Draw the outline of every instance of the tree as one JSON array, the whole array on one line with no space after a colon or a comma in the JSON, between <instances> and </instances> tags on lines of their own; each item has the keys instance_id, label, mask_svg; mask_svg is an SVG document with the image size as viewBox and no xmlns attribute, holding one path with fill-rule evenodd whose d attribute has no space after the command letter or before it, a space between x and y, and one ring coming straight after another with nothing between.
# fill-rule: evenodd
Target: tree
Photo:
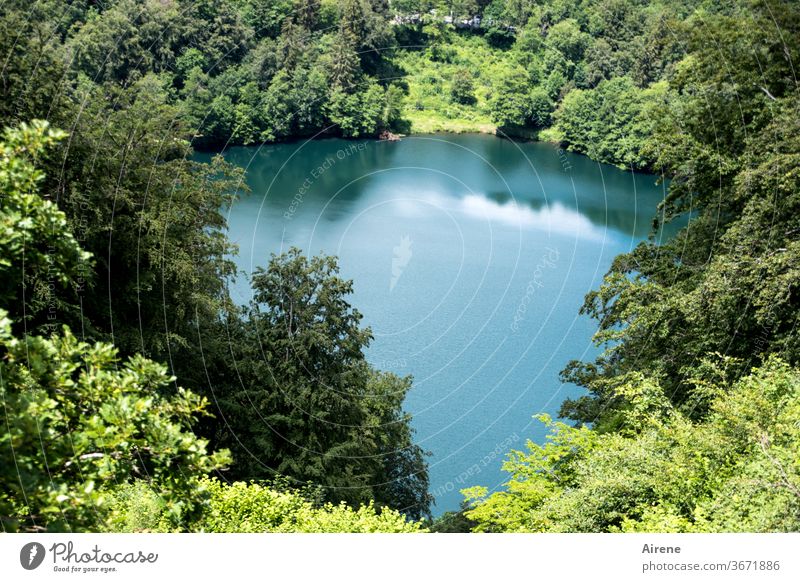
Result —
<instances>
[{"instance_id":1,"label":"tree","mask_svg":"<svg viewBox=\"0 0 800 582\"><path fill-rule=\"evenodd\" d=\"M183 18L173 20L169 23L179 29L181 34L179 44L183 46L200 46L214 70L221 71L243 59L252 45L252 40L255 33L252 27L246 25L240 15L240 3L227 0L179 0ZM267 10L273 9L278 13L284 5L291 5L291 0L269 0ZM251 0L257 4L263 0ZM267 23L259 23L259 28Z\"/></svg>"},{"instance_id":2,"label":"tree","mask_svg":"<svg viewBox=\"0 0 800 582\"><path fill-rule=\"evenodd\" d=\"M450 32L444 21L437 19L423 26L426 39L427 48L426 53L430 60L436 62L451 62L455 53L449 45L450 39Z\"/></svg>"},{"instance_id":3,"label":"tree","mask_svg":"<svg viewBox=\"0 0 800 582\"><path fill-rule=\"evenodd\" d=\"M60 99L63 89L59 81L65 79L69 69L63 45L52 42L55 17L54 7L50 3L40 2L32 4L18 0L4 3L0 11L0 53L4 57L3 81L0 85L0 119L3 125L29 121L35 118L46 118L48 110ZM68 27L73 23L68 10L61 9L57 12L63 18L62 25Z\"/></svg>"},{"instance_id":4,"label":"tree","mask_svg":"<svg viewBox=\"0 0 800 582\"><path fill-rule=\"evenodd\" d=\"M264 117L266 127L262 136L266 140L273 140L291 135L293 128L293 95L291 89L291 79L287 71L281 70L273 79L263 99Z\"/></svg>"},{"instance_id":5,"label":"tree","mask_svg":"<svg viewBox=\"0 0 800 582\"><path fill-rule=\"evenodd\" d=\"M460 67L454 74L451 83L451 98L457 103L468 105L475 103L474 87L472 75L469 70Z\"/></svg>"},{"instance_id":6,"label":"tree","mask_svg":"<svg viewBox=\"0 0 800 582\"><path fill-rule=\"evenodd\" d=\"M552 116L554 109L554 104L552 100L545 89L541 87L537 87L530 92L530 121L534 126L542 128L550 126Z\"/></svg>"},{"instance_id":7,"label":"tree","mask_svg":"<svg viewBox=\"0 0 800 582\"><path fill-rule=\"evenodd\" d=\"M293 13L299 25L310 31L316 27L319 18L320 4L320 0L295 0Z\"/></svg>"},{"instance_id":8,"label":"tree","mask_svg":"<svg viewBox=\"0 0 800 582\"><path fill-rule=\"evenodd\" d=\"M296 4L291 0L245 0L241 2L244 21L254 30L256 37L267 37L274 38L279 36L283 21L294 14L296 10ZM302 4L315 4L314 0L309 1Z\"/></svg>"},{"instance_id":9,"label":"tree","mask_svg":"<svg viewBox=\"0 0 800 582\"><path fill-rule=\"evenodd\" d=\"M360 329L361 314L351 308L346 299L352 285L335 276L338 268L332 257L307 259L295 248L285 255L273 256L267 268L258 269L253 276L254 299L249 309L245 348L249 351L241 359L253 369L243 371L252 383L232 394L234 407L246 413L251 409L259 421L245 438L256 445L250 452L258 456L250 461L239 452L239 468L249 475L280 473L301 482L311 481L326 488L330 499L368 500L369 472L365 466L375 445L359 428L366 420L363 404L367 370L362 351L371 338L369 330Z\"/></svg>"},{"instance_id":10,"label":"tree","mask_svg":"<svg viewBox=\"0 0 800 582\"><path fill-rule=\"evenodd\" d=\"M588 87L593 87L597 85L602 81L610 78L618 72L618 64L615 58L614 52L609 42L603 38L596 38L588 47L586 53L586 82Z\"/></svg>"},{"instance_id":11,"label":"tree","mask_svg":"<svg viewBox=\"0 0 800 582\"><path fill-rule=\"evenodd\" d=\"M232 448L236 461L233 472L239 478L270 478L278 474L291 478L294 484L312 483L323 488L326 499L361 504L375 501L380 507L388 506L414 517L427 514L430 500L427 490L428 477L423 451L413 443L409 416L402 412L402 403L412 380L371 371L363 354L371 339L370 329L360 327L361 314L347 303L353 284L338 277L337 261L329 256L306 258L296 248L283 255L272 257L268 266L252 275L254 298L243 320L232 322L230 341L239 383L220 397L225 421L231 430L220 437Z\"/></svg>"},{"instance_id":12,"label":"tree","mask_svg":"<svg viewBox=\"0 0 800 582\"><path fill-rule=\"evenodd\" d=\"M489 103L492 120L500 126L524 126L530 116L530 102L528 96L527 72L518 67L506 69L499 78Z\"/></svg>"},{"instance_id":13,"label":"tree","mask_svg":"<svg viewBox=\"0 0 800 582\"><path fill-rule=\"evenodd\" d=\"M302 27L294 23L293 18L289 17L283 23L279 39L280 63L283 70L290 72L292 69L305 60L307 47L307 33Z\"/></svg>"},{"instance_id":14,"label":"tree","mask_svg":"<svg viewBox=\"0 0 800 582\"><path fill-rule=\"evenodd\" d=\"M381 6L382 2L370 0L342 0L338 3L339 9L339 23L340 31L348 37L355 39L355 46L362 57L362 66L369 72L376 65L376 59L381 59L379 50L391 42L392 37L389 27L387 6Z\"/></svg>"},{"instance_id":15,"label":"tree","mask_svg":"<svg viewBox=\"0 0 800 582\"><path fill-rule=\"evenodd\" d=\"M355 87L360 75L360 61L355 49L356 39L347 29L342 28L334 38L330 49L326 55L325 64L331 86L350 93Z\"/></svg>"},{"instance_id":16,"label":"tree","mask_svg":"<svg viewBox=\"0 0 800 582\"><path fill-rule=\"evenodd\" d=\"M602 82L594 89L574 90L568 93L555 113L556 127L568 147L573 150L585 153L595 159L610 163L615 163L631 168L651 168L655 161L651 156L650 142L656 121L654 111L665 99L667 89L665 84L656 84L645 90L638 89L629 77L616 77Z\"/></svg>"},{"instance_id":17,"label":"tree","mask_svg":"<svg viewBox=\"0 0 800 582\"><path fill-rule=\"evenodd\" d=\"M112 99L102 98L103 89L88 86L82 114L57 162L52 164L42 188L44 192L59 193L59 202L73 229L80 230L82 245L96 258L96 265L80 297L69 298L76 304L84 305L79 313L64 312L58 321L74 329L83 328L89 338L110 341L125 355L139 353L169 362L184 384L194 389L205 384L199 347L198 326L219 321L220 313L229 307L225 282L236 271L229 255L234 248L224 233L226 222L221 210L233 201L235 190L241 191L241 173L218 159L211 165L188 161L189 143L178 138L182 130L175 122L178 113L168 101L161 79L150 74L127 88L110 88Z\"/></svg>"},{"instance_id":18,"label":"tree","mask_svg":"<svg viewBox=\"0 0 800 582\"><path fill-rule=\"evenodd\" d=\"M291 84L291 94L293 101L292 108L293 120L296 128L293 134L298 135L309 135L319 131L329 125L324 114L324 105L328 98L330 90L324 69L318 65L310 67L298 67L293 73Z\"/></svg>"},{"instance_id":19,"label":"tree","mask_svg":"<svg viewBox=\"0 0 800 582\"><path fill-rule=\"evenodd\" d=\"M383 88L373 81L369 79L358 93L348 94L339 89L331 91L326 113L330 120L337 125L345 137L354 137L375 135L386 126L387 118L387 105L386 94Z\"/></svg>"},{"instance_id":20,"label":"tree","mask_svg":"<svg viewBox=\"0 0 800 582\"><path fill-rule=\"evenodd\" d=\"M589 37L586 33L582 32L579 25L575 20L568 19L557 23L551 27L548 31L545 41L546 46L557 53L559 58L573 63L577 63L582 60L586 48L588 44Z\"/></svg>"},{"instance_id":21,"label":"tree","mask_svg":"<svg viewBox=\"0 0 800 582\"><path fill-rule=\"evenodd\" d=\"M178 20L179 10L177 4L152 2L142 3L131 0L122 0L115 3L101 14L93 13L68 41L68 49L74 56L74 66L89 77L100 82L109 80L122 81L137 77L147 72L162 72L175 60L181 29L171 24Z\"/></svg>"},{"instance_id":22,"label":"tree","mask_svg":"<svg viewBox=\"0 0 800 582\"><path fill-rule=\"evenodd\" d=\"M405 94L402 88L396 84L392 84L386 89L385 98L385 105L382 123L383 126L393 129L398 129L398 127L403 127L403 111L405 98Z\"/></svg>"}]
</instances>

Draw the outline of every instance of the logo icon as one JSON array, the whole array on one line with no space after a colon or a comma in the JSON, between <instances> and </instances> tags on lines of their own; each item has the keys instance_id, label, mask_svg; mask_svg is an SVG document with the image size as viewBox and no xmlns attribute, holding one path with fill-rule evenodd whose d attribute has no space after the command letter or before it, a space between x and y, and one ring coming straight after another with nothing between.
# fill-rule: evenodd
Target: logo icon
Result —
<instances>
[{"instance_id":1,"label":"logo icon","mask_svg":"<svg viewBox=\"0 0 800 582\"><path fill-rule=\"evenodd\" d=\"M392 270L392 275L390 283L390 293L394 289L402 274L405 268L408 264L412 256L412 241L408 235L402 237L398 246L393 247Z\"/></svg>"},{"instance_id":2,"label":"logo icon","mask_svg":"<svg viewBox=\"0 0 800 582\"><path fill-rule=\"evenodd\" d=\"M43 545L37 542L30 542L23 546L20 552L20 562L23 568L27 570L33 570L40 566L45 557L45 549Z\"/></svg>"}]
</instances>

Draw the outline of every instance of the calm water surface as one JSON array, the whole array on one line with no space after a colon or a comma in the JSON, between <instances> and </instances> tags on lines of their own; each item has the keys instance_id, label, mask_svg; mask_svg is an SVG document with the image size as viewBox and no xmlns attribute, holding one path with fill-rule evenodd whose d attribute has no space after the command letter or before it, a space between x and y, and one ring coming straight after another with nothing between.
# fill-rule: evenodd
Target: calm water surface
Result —
<instances>
[{"instance_id":1,"label":"calm water surface","mask_svg":"<svg viewBox=\"0 0 800 582\"><path fill-rule=\"evenodd\" d=\"M228 150L227 160L246 169L251 194L236 203L229 216L230 237L241 247L237 262L246 274L267 262L269 255L295 245L310 254L322 252L338 255L343 276L355 280L354 303L376 336L367 356L375 366L416 379L405 406L413 415L418 443L430 452L431 492L436 496L435 514L459 508L461 488L478 484L497 489L507 477L499 468L509 448L523 449L527 438L540 443L546 431L532 416L544 412L555 414L564 399L582 394L579 388L559 382L558 373L569 360L592 358L597 352L590 342L594 322L577 314L586 293L599 285L613 258L646 237L665 188L654 176L628 173L540 143L515 143L488 135L410 137L398 142L324 140ZM251 298L244 276L233 294L242 304Z\"/></svg>"}]
</instances>

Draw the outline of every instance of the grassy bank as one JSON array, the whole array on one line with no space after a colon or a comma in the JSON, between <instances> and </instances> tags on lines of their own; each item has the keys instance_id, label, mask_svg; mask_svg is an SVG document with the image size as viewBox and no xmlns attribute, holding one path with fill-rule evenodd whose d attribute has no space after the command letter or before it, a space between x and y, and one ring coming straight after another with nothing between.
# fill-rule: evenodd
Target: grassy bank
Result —
<instances>
[{"instance_id":1,"label":"grassy bank","mask_svg":"<svg viewBox=\"0 0 800 582\"><path fill-rule=\"evenodd\" d=\"M507 58L507 52L492 48L481 36L462 36L452 32L445 47L401 50L395 56L394 60L405 72L404 79L408 85L409 93L405 101L404 119L409 120L409 133L451 132L456 133L495 133L497 128L490 117L488 106L495 75ZM460 78L463 86L454 88Z\"/></svg>"},{"instance_id":2,"label":"grassy bank","mask_svg":"<svg viewBox=\"0 0 800 582\"><path fill-rule=\"evenodd\" d=\"M404 104L403 117L408 123L407 134L449 133L474 133L495 134L518 138L558 143L560 135L552 129L540 130L529 127L498 127L491 115L491 100L504 75L515 65L512 54L508 51L493 47L483 36L450 32L446 43L437 48L407 49L397 52L393 60L405 73L403 80L408 84L408 94Z\"/></svg>"}]
</instances>

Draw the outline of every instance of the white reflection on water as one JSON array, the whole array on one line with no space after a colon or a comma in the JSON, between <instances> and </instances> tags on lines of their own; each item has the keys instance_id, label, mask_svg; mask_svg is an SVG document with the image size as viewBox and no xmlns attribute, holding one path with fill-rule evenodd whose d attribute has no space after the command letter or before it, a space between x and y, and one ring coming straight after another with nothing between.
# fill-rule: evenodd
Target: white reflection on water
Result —
<instances>
[{"instance_id":1,"label":"white reflection on water","mask_svg":"<svg viewBox=\"0 0 800 582\"><path fill-rule=\"evenodd\" d=\"M594 226L588 218L572 209L566 207L557 201L535 209L518 204L512 201L502 204L482 196L471 194L459 200L459 209L465 214L495 222L522 228L532 228L565 235L570 235L592 240L602 240L604 236L604 229Z\"/></svg>"},{"instance_id":2,"label":"white reflection on water","mask_svg":"<svg viewBox=\"0 0 800 582\"><path fill-rule=\"evenodd\" d=\"M445 196L431 192L420 198L398 198L392 201L392 210L397 216L408 217L418 217L430 212L430 207L436 207L445 211L498 225L508 226L516 228L541 230L550 233L593 241L602 241L608 234L605 227L593 224L588 217L558 201L553 201L535 209L512 200L502 203L479 194L468 194L462 197Z\"/></svg>"}]
</instances>

